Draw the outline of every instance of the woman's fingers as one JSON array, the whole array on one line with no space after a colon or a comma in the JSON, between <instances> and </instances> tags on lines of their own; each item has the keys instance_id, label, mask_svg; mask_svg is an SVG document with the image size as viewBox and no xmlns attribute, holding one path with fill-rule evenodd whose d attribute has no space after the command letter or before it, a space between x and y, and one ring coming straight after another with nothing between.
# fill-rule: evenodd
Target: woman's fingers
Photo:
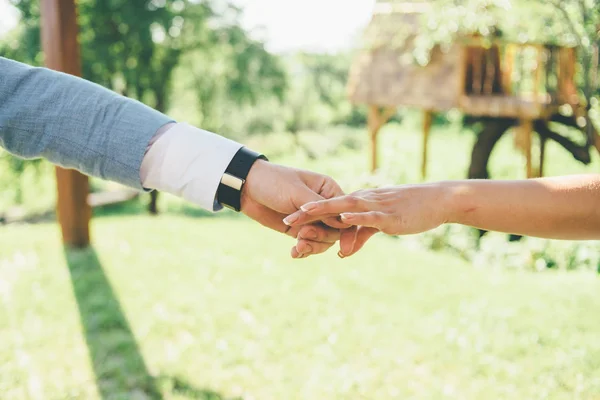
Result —
<instances>
[{"instance_id":1,"label":"woman's fingers","mask_svg":"<svg viewBox=\"0 0 600 400\"><path fill-rule=\"evenodd\" d=\"M353 255L361 249L372 236L373 236L380 231L375 228L360 226L357 231L356 239L354 243L353 247L351 251L347 256Z\"/></svg>"},{"instance_id":2,"label":"woman's fingers","mask_svg":"<svg viewBox=\"0 0 600 400\"><path fill-rule=\"evenodd\" d=\"M358 213L343 213L341 216L342 220L356 226L354 230L347 230L342 232L340 242L340 252L337 254L342 258L348 257L353 255L360 250L371 237L380 231L381 227L385 222L385 214L378 212L370 211L372 212Z\"/></svg>"},{"instance_id":3,"label":"woman's fingers","mask_svg":"<svg viewBox=\"0 0 600 400\"><path fill-rule=\"evenodd\" d=\"M383 229L386 222L386 214L381 212L373 211L357 213L342 213L340 216L342 221L349 224L357 226L363 226L375 228L379 230Z\"/></svg>"},{"instance_id":4,"label":"woman's fingers","mask_svg":"<svg viewBox=\"0 0 600 400\"><path fill-rule=\"evenodd\" d=\"M308 203L302 206L301 205L301 210L309 214L314 216L330 214L339 214L343 212L356 212L367 211L365 207L366 202L363 198L353 195L347 195L324 200Z\"/></svg>"},{"instance_id":5,"label":"woman's fingers","mask_svg":"<svg viewBox=\"0 0 600 400\"><path fill-rule=\"evenodd\" d=\"M284 223L289 226L295 226L304 224L319 220L329 219L345 212L361 212L368 211L366 205L366 201L359 197L351 195L347 195L330 199L313 202L308 203L302 206L300 210L290 215L284 219Z\"/></svg>"},{"instance_id":6,"label":"woman's fingers","mask_svg":"<svg viewBox=\"0 0 600 400\"><path fill-rule=\"evenodd\" d=\"M301 226L297 235L298 242L292 250L292 258L303 258L308 256L322 253L326 251L336 243L340 238L340 230L317 224Z\"/></svg>"},{"instance_id":7,"label":"woman's fingers","mask_svg":"<svg viewBox=\"0 0 600 400\"><path fill-rule=\"evenodd\" d=\"M341 221L339 216L331 216L333 217L326 218L322 220L323 223L330 227L337 229L346 229L350 227L352 225L343 222Z\"/></svg>"},{"instance_id":8,"label":"woman's fingers","mask_svg":"<svg viewBox=\"0 0 600 400\"><path fill-rule=\"evenodd\" d=\"M375 228L360 226L351 234L342 234L340 242L340 251L338 254L341 258L345 258L353 255L360 250L369 239L374 235L380 231Z\"/></svg>"}]
</instances>

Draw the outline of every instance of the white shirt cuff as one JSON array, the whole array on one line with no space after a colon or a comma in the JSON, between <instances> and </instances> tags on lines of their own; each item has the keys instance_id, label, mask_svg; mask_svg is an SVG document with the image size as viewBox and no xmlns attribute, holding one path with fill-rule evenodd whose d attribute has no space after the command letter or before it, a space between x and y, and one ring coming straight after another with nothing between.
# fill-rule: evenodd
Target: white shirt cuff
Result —
<instances>
[{"instance_id":1,"label":"white shirt cuff","mask_svg":"<svg viewBox=\"0 0 600 400\"><path fill-rule=\"evenodd\" d=\"M185 123L176 123L164 132L159 131L143 160L140 172L140 177L144 187L170 193L200 206L211 211L219 211L222 207L216 200L216 194L221 179L227 167L242 145L216 134L197 128Z\"/></svg>"}]
</instances>

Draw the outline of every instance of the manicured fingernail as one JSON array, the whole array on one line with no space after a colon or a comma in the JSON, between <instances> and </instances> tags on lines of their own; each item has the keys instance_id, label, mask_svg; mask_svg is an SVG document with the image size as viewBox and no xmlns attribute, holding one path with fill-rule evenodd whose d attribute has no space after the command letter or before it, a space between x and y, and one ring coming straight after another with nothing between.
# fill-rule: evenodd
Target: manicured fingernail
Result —
<instances>
[{"instance_id":1,"label":"manicured fingernail","mask_svg":"<svg viewBox=\"0 0 600 400\"><path fill-rule=\"evenodd\" d=\"M344 213L340 214L342 220L350 220L354 218L354 215L352 214L347 213Z\"/></svg>"},{"instance_id":2,"label":"manicured fingernail","mask_svg":"<svg viewBox=\"0 0 600 400\"><path fill-rule=\"evenodd\" d=\"M308 203L300 207L302 211L307 212L309 212L317 208L317 204L313 203Z\"/></svg>"},{"instance_id":3,"label":"manicured fingernail","mask_svg":"<svg viewBox=\"0 0 600 400\"><path fill-rule=\"evenodd\" d=\"M345 257L346 256L342 253L341 249L337 254L339 258L344 259Z\"/></svg>"},{"instance_id":4,"label":"manicured fingernail","mask_svg":"<svg viewBox=\"0 0 600 400\"><path fill-rule=\"evenodd\" d=\"M283 219L284 224L288 225L289 226L298 220L298 216L296 215L291 215Z\"/></svg>"}]
</instances>

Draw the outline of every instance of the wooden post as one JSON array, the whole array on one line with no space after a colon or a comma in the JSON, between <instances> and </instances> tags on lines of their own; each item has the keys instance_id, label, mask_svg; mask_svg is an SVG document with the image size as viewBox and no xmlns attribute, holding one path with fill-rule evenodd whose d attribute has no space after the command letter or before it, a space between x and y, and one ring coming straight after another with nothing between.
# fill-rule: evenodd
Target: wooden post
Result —
<instances>
[{"instance_id":1,"label":"wooden post","mask_svg":"<svg viewBox=\"0 0 600 400\"><path fill-rule=\"evenodd\" d=\"M428 148L429 135L431 129L433 118L433 112L430 110L425 110L423 114L423 134L422 153L421 176L422 180L425 180L427 175Z\"/></svg>"},{"instance_id":2,"label":"wooden post","mask_svg":"<svg viewBox=\"0 0 600 400\"><path fill-rule=\"evenodd\" d=\"M368 115L368 126L370 139L371 153L371 172L375 172L378 166L378 154L377 139L379 128L379 112L378 107L374 105L370 105Z\"/></svg>"},{"instance_id":3,"label":"wooden post","mask_svg":"<svg viewBox=\"0 0 600 400\"><path fill-rule=\"evenodd\" d=\"M557 86L557 91L559 100L558 101L560 104L565 102L570 103L569 99L565 94L564 79L565 73L563 61L564 53L564 49L560 48L558 51L556 64Z\"/></svg>"},{"instance_id":4,"label":"wooden post","mask_svg":"<svg viewBox=\"0 0 600 400\"><path fill-rule=\"evenodd\" d=\"M535 80L533 94L534 92L534 100L537 110L540 105L542 93L542 85L543 71L542 67L544 63L544 58L543 60L544 52L544 47L540 45L535 46L537 58L536 59Z\"/></svg>"},{"instance_id":5,"label":"wooden post","mask_svg":"<svg viewBox=\"0 0 600 400\"><path fill-rule=\"evenodd\" d=\"M378 145L377 140L379 131L384 124L393 116L396 111L396 107L386 107L381 113L379 106L370 104L368 114L368 124L371 146L371 172L375 172L378 167Z\"/></svg>"},{"instance_id":6,"label":"wooden post","mask_svg":"<svg viewBox=\"0 0 600 400\"><path fill-rule=\"evenodd\" d=\"M514 45L508 44L505 51L505 63L503 69L503 90L506 95L512 95L512 88L514 61Z\"/></svg>"},{"instance_id":7,"label":"wooden post","mask_svg":"<svg viewBox=\"0 0 600 400\"><path fill-rule=\"evenodd\" d=\"M526 174L527 178L531 178L535 175L533 174L532 161L532 144L533 122L531 119L525 119L521 121L521 125L518 129L520 130L519 134L521 137L520 141L521 143L521 148L525 156L526 162Z\"/></svg>"},{"instance_id":8,"label":"wooden post","mask_svg":"<svg viewBox=\"0 0 600 400\"><path fill-rule=\"evenodd\" d=\"M81 70L79 48L77 37L78 30L76 16L76 10L74 0L41 0L41 39L47 67L56 70L81 77ZM91 213L87 200L89 189L88 178L76 171L56 167L56 173L58 197L57 202L58 219L61 226L64 243L71 246L84 247L90 243L89 231L89 224Z\"/></svg>"}]
</instances>

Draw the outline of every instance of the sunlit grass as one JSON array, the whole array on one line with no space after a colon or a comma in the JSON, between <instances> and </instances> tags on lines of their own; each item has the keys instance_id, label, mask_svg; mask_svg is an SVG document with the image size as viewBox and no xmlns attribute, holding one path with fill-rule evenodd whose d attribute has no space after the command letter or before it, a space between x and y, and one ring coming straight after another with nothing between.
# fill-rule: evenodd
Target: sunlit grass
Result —
<instances>
[{"instance_id":1,"label":"sunlit grass","mask_svg":"<svg viewBox=\"0 0 600 400\"><path fill-rule=\"evenodd\" d=\"M354 258L339 261L334 253L295 262L287 254L293 241L229 213L219 218L120 216L96 218L93 225L94 250L63 252L55 224L0 228L0 391L2 399L134 398L200 399L239 398L250 399L340 399L435 398L591 399L600 397L600 344L597 339L600 282L592 275L576 273L530 274L476 269L450 256L406 250L393 239L378 237Z\"/></svg>"}]
</instances>

